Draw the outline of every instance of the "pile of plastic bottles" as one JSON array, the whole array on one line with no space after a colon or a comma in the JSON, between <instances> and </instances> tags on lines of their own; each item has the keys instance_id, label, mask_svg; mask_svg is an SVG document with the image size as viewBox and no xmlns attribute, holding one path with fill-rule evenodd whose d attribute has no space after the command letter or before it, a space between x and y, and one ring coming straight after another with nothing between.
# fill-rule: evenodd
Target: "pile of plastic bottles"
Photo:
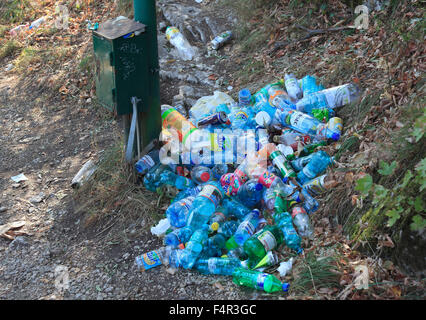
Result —
<instances>
[{"instance_id":1,"label":"pile of plastic bottles","mask_svg":"<svg viewBox=\"0 0 426 320\"><path fill-rule=\"evenodd\" d=\"M136 162L136 169L143 177L143 184L148 190L157 191L164 186L172 186L179 191L164 214L168 228L164 235L164 247L136 257L136 264L142 271L163 264L175 268L194 269L203 274L231 275L234 283L270 292L287 291L290 284L282 282L272 274L265 272L265 268L276 265L282 277L291 267L292 261L279 261L278 254L285 245L296 254L303 253L302 238L313 238L314 232L310 216L318 210L319 204L316 198L334 186L334 182L326 172L327 167L334 165L334 158L319 148L330 142L339 140L342 133L342 120L335 116L335 110L343 105L357 101L361 93L359 88L352 83L326 89L317 83L316 78L308 75L298 81L293 74L286 74L283 80L265 86L252 96L248 89L241 90L237 102L221 104L204 104L202 108L191 108L189 120L170 106L162 106L163 132L174 128L178 133L178 142L184 145L178 153L179 163L160 161L162 150L153 150ZM206 162L206 154L185 151L186 141L202 127L210 133L209 138L200 141L211 142L210 151L230 149L233 163ZM233 138L236 142L251 136L255 142L252 150L231 147L218 137L214 130L219 128L239 129L241 133ZM185 125L189 128L188 132L182 132ZM235 161L239 157L242 161Z\"/></svg>"}]
</instances>

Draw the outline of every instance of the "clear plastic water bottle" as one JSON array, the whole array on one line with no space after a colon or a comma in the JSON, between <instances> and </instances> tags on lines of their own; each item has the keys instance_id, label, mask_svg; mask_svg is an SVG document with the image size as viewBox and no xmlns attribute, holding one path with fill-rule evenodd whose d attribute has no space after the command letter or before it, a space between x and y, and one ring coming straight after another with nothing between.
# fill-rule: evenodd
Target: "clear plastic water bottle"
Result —
<instances>
[{"instance_id":1,"label":"clear plastic water bottle","mask_svg":"<svg viewBox=\"0 0 426 320\"><path fill-rule=\"evenodd\" d=\"M313 196L318 196L326 192L334 187L339 183L331 177L326 174L324 174L314 179L309 181L302 186L306 191L307 192Z\"/></svg>"},{"instance_id":2,"label":"clear plastic water bottle","mask_svg":"<svg viewBox=\"0 0 426 320\"><path fill-rule=\"evenodd\" d=\"M350 103L356 102L361 97L361 91L358 86L352 83L339 86L312 93L304 97L296 103L297 110L302 111L306 113L311 114L313 109L319 109L323 108L334 109Z\"/></svg>"},{"instance_id":3,"label":"clear plastic water bottle","mask_svg":"<svg viewBox=\"0 0 426 320\"><path fill-rule=\"evenodd\" d=\"M186 224L188 214L190 211L195 197L191 196L190 195L189 197L182 199L171 204L167 209L165 213L170 223L170 225L179 228L184 227Z\"/></svg>"},{"instance_id":4,"label":"clear plastic water bottle","mask_svg":"<svg viewBox=\"0 0 426 320\"><path fill-rule=\"evenodd\" d=\"M137 256L135 259L135 264L139 271L145 271L152 268L163 264L168 266L169 262L169 257L173 249L173 248L169 246L165 246L160 248L156 250L150 251L141 255Z\"/></svg>"},{"instance_id":5,"label":"clear plastic water bottle","mask_svg":"<svg viewBox=\"0 0 426 320\"><path fill-rule=\"evenodd\" d=\"M232 31L226 31L222 33L214 38L211 42L212 49L217 50L226 43L231 40L233 35Z\"/></svg>"},{"instance_id":6,"label":"clear plastic water bottle","mask_svg":"<svg viewBox=\"0 0 426 320\"><path fill-rule=\"evenodd\" d=\"M298 234L302 237L312 238L313 236L314 231L312 226L310 222L309 216L304 208L299 206L295 206L294 208L293 206L292 212L293 224L296 226Z\"/></svg>"},{"instance_id":7,"label":"clear plastic water bottle","mask_svg":"<svg viewBox=\"0 0 426 320\"><path fill-rule=\"evenodd\" d=\"M226 209L227 211L229 216L233 216L239 220L243 220L246 215L250 213L250 209L245 206L245 205L234 199L227 197L223 199L222 203L222 207Z\"/></svg>"},{"instance_id":8,"label":"clear plastic water bottle","mask_svg":"<svg viewBox=\"0 0 426 320\"><path fill-rule=\"evenodd\" d=\"M280 124L285 127L288 127L304 134L310 135L318 139L325 139L329 138L336 141L340 139L340 135L339 134L328 129L327 125L321 122L315 118L303 112L298 111L287 108L279 111L277 115Z\"/></svg>"},{"instance_id":9,"label":"clear plastic water bottle","mask_svg":"<svg viewBox=\"0 0 426 320\"><path fill-rule=\"evenodd\" d=\"M181 255L180 260L181 266L185 269L191 269L195 263L198 257L202 251L204 245L208 238L208 228L206 224L204 224L195 231L192 235Z\"/></svg>"},{"instance_id":10,"label":"clear plastic water bottle","mask_svg":"<svg viewBox=\"0 0 426 320\"><path fill-rule=\"evenodd\" d=\"M190 45L188 41L176 27L168 27L166 30L166 37L169 42L177 49L179 53L181 58L186 61L192 60L196 53L196 50Z\"/></svg>"},{"instance_id":11,"label":"clear plastic water bottle","mask_svg":"<svg viewBox=\"0 0 426 320\"><path fill-rule=\"evenodd\" d=\"M193 203L191 210L188 214L187 226L188 225L194 230L207 223L210 217L215 211L220 204L224 196L223 190L218 182L214 181L211 181L203 185L202 191L197 195Z\"/></svg>"},{"instance_id":12,"label":"clear plastic water bottle","mask_svg":"<svg viewBox=\"0 0 426 320\"><path fill-rule=\"evenodd\" d=\"M281 135L277 135L273 137L273 141L276 143L283 144L287 146L289 146L294 150L292 151L296 151L299 149L299 145L303 146L310 143L312 138L308 135L304 135L291 129L287 128L286 128L282 130L282 134Z\"/></svg>"},{"instance_id":13,"label":"clear plastic water bottle","mask_svg":"<svg viewBox=\"0 0 426 320\"><path fill-rule=\"evenodd\" d=\"M291 100L287 93L283 90L281 86L280 86L274 85L276 86L272 86L268 89L269 101L270 105L274 106L279 109L288 108L295 109L296 107L291 101Z\"/></svg>"},{"instance_id":14,"label":"clear plastic water bottle","mask_svg":"<svg viewBox=\"0 0 426 320\"><path fill-rule=\"evenodd\" d=\"M303 92L300 87L294 74L285 74L284 79L285 83L285 87L289 97L294 101L300 100L303 96Z\"/></svg>"},{"instance_id":15,"label":"clear plastic water bottle","mask_svg":"<svg viewBox=\"0 0 426 320\"><path fill-rule=\"evenodd\" d=\"M183 245L188 242L192 234L192 230L191 229L187 227L182 227L184 228L180 228L176 229L169 233L165 235L164 240L164 244L173 248L176 248Z\"/></svg>"},{"instance_id":16,"label":"clear plastic water bottle","mask_svg":"<svg viewBox=\"0 0 426 320\"><path fill-rule=\"evenodd\" d=\"M225 275L229 276L232 275L235 269L241 267L241 263L240 260L233 258L223 258L214 257L207 259L199 259L196 263L194 267L196 270L203 274L208 274Z\"/></svg>"},{"instance_id":17,"label":"clear plastic water bottle","mask_svg":"<svg viewBox=\"0 0 426 320\"><path fill-rule=\"evenodd\" d=\"M241 247L239 247L232 249L228 250L227 254L226 256L230 258L234 258L238 259L242 261L243 260L247 260L248 258L248 257L244 251L245 250Z\"/></svg>"},{"instance_id":18,"label":"clear plastic water bottle","mask_svg":"<svg viewBox=\"0 0 426 320\"><path fill-rule=\"evenodd\" d=\"M238 285L245 286L259 290L262 290L268 293L278 292L282 291L287 292L289 288L289 283L282 283L273 275L243 268L238 268L234 270L233 277L233 282Z\"/></svg>"},{"instance_id":19,"label":"clear plastic water bottle","mask_svg":"<svg viewBox=\"0 0 426 320\"><path fill-rule=\"evenodd\" d=\"M305 166L302 170L297 173L297 178L298 182L302 185L310 180L314 179L317 176L325 171L328 166L334 162L333 158L329 156L326 152L321 150L315 153L314 153L310 161Z\"/></svg>"},{"instance_id":20,"label":"clear plastic water bottle","mask_svg":"<svg viewBox=\"0 0 426 320\"><path fill-rule=\"evenodd\" d=\"M203 166L199 165L201 166L195 166L191 171L191 179L197 184L201 184L205 183L209 181L213 178L213 174L210 168Z\"/></svg>"}]
</instances>

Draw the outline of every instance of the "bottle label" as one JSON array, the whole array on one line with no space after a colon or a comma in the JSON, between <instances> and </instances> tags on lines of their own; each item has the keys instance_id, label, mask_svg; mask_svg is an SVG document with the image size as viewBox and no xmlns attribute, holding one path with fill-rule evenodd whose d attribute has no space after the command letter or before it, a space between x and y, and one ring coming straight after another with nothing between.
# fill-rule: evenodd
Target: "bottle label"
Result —
<instances>
[{"instance_id":1,"label":"bottle label","mask_svg":"<svg viewBox=\"0 0 426 320\"><path fill-rule=\"evenodd\" d=\"M248 178L247 174L246 174L242 171L238 169L237 169L234 171L235 177L236 175L243 185L247 180L248 182Z\"/></svg>"},{"instance_id":2,"label":"bottle label","mask_svg":"<svg viewBox=\"0 0 426 320\"><path fill-rule=\"evenodd\" d=\"M243 222L242 222L239 228L240 229L246 231L250 236L254 234L255 230L255 228L253 224L249 221L245 221Z\"/></svg>"},{"instance_id":3,"label":"bottle label","mask_svg":"<svg viewBox=\"0 0 426 320\"><path fill-rule=\"evenodd\" d=\"M262 273L257 276L256 284L256 288L262 290L264 290L264 283L266 279L266 277L270 274Z\"/></svg>"},{"instance_id":4,"label":"bottle label","mask_svg":"<svg viewBox=\"0 0 426 320\"><path fill-rule=\"evenodd\" d=\"M193 202L192 200L184 199L183 199L181 203L180 204L180 205L188 210L190 210L192 206L192 202Z\"/></svg>"},{"instance_id":5,"label":"bottle label","mask_svg":"<svg viewBox=\"0 0 426 320\"><path fill-rule=\"evenodd\" d=\"M340 86L328 89L321 91L323 92L325 96L327 101L328 107L333 109L334 108L342 106L351 102L350 95L350 93L347 85L342 85Z\"/></svg>"},{"instance_id":6,"label":"bottle label","mask_svg":"<svg viewBox=\"0 0 426 320\"><path fill-rule=\"evenodd\" d=\"M198 195L206 198L213 202L216 208L217 207L222 199L222 194L218 188L216 186L212 185L209 184L209 185L204 186L202 190Z\"/></svg>"},{"instance_id":7,"label":"bottle label","mask_svg":"<svg viewBox=\"0 0 426 320\"><path fill-rule=\"evenodd\" d=\"M180 31L175 27L171 27L167 28L166 32L166 36L167 40L169 40L170 42L170 40L174 35L179 33Z\"/></svg>"},{"instance_id":8,"label":"bottle label","mask_svg":"<svg viewBox=\"0 0 426 320\"><path fill-rule=\"evenodd\" d=\"M302 123L306 120L313 118L309 116L309 115L302 112L296 112L298 111L294 112L290 115L289 124L294 127L297 128L301 127Z\"/></svg>"},{"instance_id":9,"label":"bottle label","mask_svg":"<svg viewBox=\"0 0 426 320\"><path fill-rule=\"evenodd\" d=\"M238 111L240 112L237 112L235 116L235 120L245 121L249 118L248 117L247 113L243 111Z\"/></svg>"},{"instance_id":10,"label":"bottle label","mask_svg":"<svg viewBox=\"0 0 426 320\"><path fill-rule=\"evenodd\" d=\"M266 251L269 251L276 247L277 242L273 234L269 231L265 231L261 233L257 238L262 244Z\"/></svg>"},{"instance_id":11,"label":"bottle label","mask_svg":"<svg viewBox=\"0 0 426 320\"><path fill-rule=\"evenodd\" d=\"M273 182L277 177L276 175L267 171L265 171L259 178L258 180L259 182L260 183L267 188L270 188Z\"/></svg>"},{"instance_id":12,"label":"bottle label","mask_svg":"<svg viewBox=\"0 0 426 320\"><path fill-rule=\"evenodd\" d=\"M326 191L326 189L324 186L325 175L318 177L308 182L304 185L302 186L310 193L314 193L312 194L316 195L320 194Z\"/></svg>"},{"instance_id":13,"label":"bottle label","mask_svg":"<svg viewBox=\"0 0 426 320\"><path fill-rule=\"evenodd\" d=\"M292 210L292 218L294 218L297 214L301 213L305 213L306 215L306 210L302 207L294 207Z\"/></svg>"},{"instance_id":14,"label":"bottle label","mask_svg":"<svg viewBox=\"0 0 426 320\"><path fill-rule=\"evenodd\" d=\"M160 257L160 255L155 251L151 251L149 252L144 254L136 258L136 264L137 264L139 268L146 270L158 266L162 264Z\"/></svg>"},{"instance_id":15,"label":"bottle label","mask_svg":"<svg viewBox=\"0 0 426 320\"><path fill-rule=\"evenodd\" d=\"M208 271L213 274L215 272L216 268L216 259L210 259L212 258L208 259Z\"/></svg>"}]
</instances>

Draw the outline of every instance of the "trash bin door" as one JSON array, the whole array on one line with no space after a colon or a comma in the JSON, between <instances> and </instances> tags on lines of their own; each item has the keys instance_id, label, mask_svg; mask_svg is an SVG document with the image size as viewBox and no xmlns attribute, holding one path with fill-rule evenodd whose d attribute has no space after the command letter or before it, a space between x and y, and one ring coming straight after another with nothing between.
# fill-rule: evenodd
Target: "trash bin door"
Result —
<instances>
[{"instance_id":1,"label":"trash bin door","mask_svg":"<svg viewBox=\"0 0 426 320\"><path fill-rule=\"evenodd\" d=\"M98 100L102 105L111 111L116 111L116 93L114 61L112 41L98 36L94 33L93 38L94 52L96 68L96 87Z\"/></svg>"}]
</instances>

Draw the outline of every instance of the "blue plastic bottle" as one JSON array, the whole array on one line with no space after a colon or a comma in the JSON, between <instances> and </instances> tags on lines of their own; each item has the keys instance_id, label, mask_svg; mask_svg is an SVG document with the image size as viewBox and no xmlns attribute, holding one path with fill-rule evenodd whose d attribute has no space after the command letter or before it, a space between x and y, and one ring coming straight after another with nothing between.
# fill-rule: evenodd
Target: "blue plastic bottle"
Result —
<instances>
[{"instance_id":1,"label":"blue plastic bottle","mask_svg":"<svg viewBox=\"0 0 426 320\"><path fill-rule=\"evenodd\" d=\"M245 107L249 105L250 105L251 101L251 95L250 90L245 88L245 89L240 90L239 95L239 101L240 107Z\"/></svg>"},{"instance_id":2,"label":"blue plastic bottle","mask_svg":"<svg viewBox=\"0 0 426 320\"><path fill-rule=\"evenodd\" d=\"M274 214L274 220L276 224L281 230L283 234L284 240L285 245L290 248L294 250L298 253L300 253L303 251L301 247L301 239L294 228L291 215L287 212L282 212Z\"/></svg>"},{"instance_id":3,"label":"blue plastic bottle","mask_svg":"<svg viewBox=\"0 0 426 320\"><path fill-rule=\"evenodd\" d=\"M311 214L318 210L319 206L319 204L317 200L311 196L309 192L304 188L303 188L301 192L304 198L303 204L302 205L308 214Z\"/></svg>"},{"instance_id":4,"label":"blue plastic bottle","mask_svg":"<svg viewBox=\"0 0 426 320\"><path fill-rule=\"evenodd\" d=\"M234 234L226 243L226 249L231 250L243 245L245 241L253 235L259 223L261 217L261 213L258 209L254 209L247 215L238 227Z\"/></svg>"},{"instance_id":5,"label":"blue plastic bottle","mask_svg":"<svg viewBox=\"0 0 426 320\"><path fill-rule=\"evenodd\" d=\"M221 185L215 181L211 181L203 185L202 191L197 195L193 202L191 211L188 214L187 225L195 230L208 223L209 219L219 205L223 198L224 194Z\"/></svg>"},{"instance_id":6,"label":"blue plastic bottle","mask_svg":"<svg viewBox=\"0 0 426 320\"><path fill-rule=\"evenodd\" d=\"M233 258L221 258L213 257L208 259L199 259L196 263L194 267L196 270L203 274L229 275L228 276L232 275L235 269L241 267L241 263L240 260Z\"/></svg>"},{"instance_id":7,"label":"blue plastic bottle","mask_svg":"<svg viewBox=\"0 0 426 320\"><path fill-rule=\"evenodd\" d=\"M181 255L179 260L181 265L184 269L191 269L201 253L206 242L208 238L208 228L206 224L204 224L197 229L192 235Z\"/></svg>"},{"instance_id":8,"label":"blue plastic bottle","mask_svg":"<svg viewBox=\"0 0 426 320\"><path fill-rule=\"evenodd\" d=\"M186 198L185 198L171 204L167 209L165 213L171 225L178 228L184 227L186 225L187 217L188 214L191 209L195 197L191 196Z\"/></svg>"},{"instance_id":9,"label":"blue plastic bottle","mask_svg":"<svg viewBox=\"0 0 426 320\"><path fill-rule=\"evenodd\" d=\"M220 226L218 230L218 234L223 234L226 239L230 238L236 231L239 225L239 223L238 222L234 220L230 220L225 222Z\"/></svg>"},{"instance_id":10,"label":"blue plastic bottle","mask_svg":"<svg viewBox=\"0 0 426 320\"><path fill-rule=\"evenodd\" d=\"M332 158L324 151L320 150L313 155L311 159L308 163L302 170L297 173L297 181L302 185L311 180L326 170L326 168L334 162L333 158Z\"/></svg>"},{"instance_id":11,"label":"blue plastic bottle","mask_svg":"<svg viewBox=\"0 0 426 320\"><path fill-rule=\"evenodd\" d=\"M250 209L238 201L234 199L227 197L222 201L222 207L226 210L228 211L228 215L236 217L238 220L242 220L249 212L250 214Z\"/></svg>"},{"instance_id":12,"label":"blue plastic bottle","mask_svg":"<svg viewBox=\"0 0 426 320\"><path fill-rule=\"evenodd\" d=\"M202 189L202 187L203 186L199 185L192 188L185 189L179 192L173 200L173 203L183 199L191 196L196 197Z\"/></svg>"},{"instance_id":13,"label":"blue plastic bottle","mask_svg":"<svg viewBox=\"0 0 426 320\"><path fill-rule=\"evenodd\" d=\"M264 189L263 185L256 180L258 179L250 179L238 190L237 197L240 202L245 204L248 208L254 208L259 202L262 198Z\"/></svg>"},{"instance_id":14,"label":"blue plastic bottle","mask_svg":"<svg viewBox=\"0 0 426 320\"><path fill-rule=\"evenodd\" d=\"M218 231L219 227L227 220L228 216L228 211L226 210L221 206L216 209L216 210L213 214L209 219L208 223L209 227L209 231L212 232Z\"/></svg>"},{"instance_id":15,"label":"blue plastic bottle","mask_svg":"<svg viewBox=\"0 0 426 320\"><path fill-rule=\"evenodd\" d=\"M164 243L166 246L170 246L174 248L178 247L179 245L184 244L189 241L190 238L192 234L192 230L191 229L187 227L182 227L184 228L180 228L176 229L169 233L165 235L164 239Z\"/></svg>"},{"instance_id":16,"label":"blue plastic bottle","mask_svg":"<svg viewBox=\"0 0 426 320\"><path fill-rule=\"evenodd\" d=\"M300 86L303 91L303 95L304 97L312 93L320 91L324 89L322 86L317 84L317 80L315 77L308 75L298 81Z\"/></svg>"},{"instance_id":17,"label":"blue plastic bottle","mask_svg":"<svg viewBox=\"0 0 426 320\"><path fill-rule=\"evenodd\" d=\"M225 164L217 164L212 168L213 178L219 181L222 176L227 173L229 169L227 164L223 163Z\"/></svg>"},{"instance_id":18,"label":"blue plastic bottle","mask_svg":"<svg viewBox=\"0 0 426 320\"><path fill-rule=\"evenodd\" d=\"M171 171L167 170L165 170L160 174L159 185L170 185L175 187L179 190L181 190L194 187L196 185L195 184L191 179L178 175Z\"/></svg>"},{"instance_id":19,"label":"blue plastic bottle","mask_svg":"<svg viewBox=\"0 0 426 320\"><path fill-rule=\"evenodd\" d=\"M153 150L144 156L136 162L135 167L138 172L142 174L145 174L160 161L159 158L159 150Z\"/></svg>"},{"instance_id":20,"label":"blue plastic bottle","mask_svg":"<svg viewBox=\"0 0 426 320\"><path fill-rule=\"evenodd\" d=\"M295 171L301 171L307 163L311 160L315 153L313 153L309 155L304 157L300 157L296 159L291 161L291 165Z\"/></svg>"}]
</instances>

